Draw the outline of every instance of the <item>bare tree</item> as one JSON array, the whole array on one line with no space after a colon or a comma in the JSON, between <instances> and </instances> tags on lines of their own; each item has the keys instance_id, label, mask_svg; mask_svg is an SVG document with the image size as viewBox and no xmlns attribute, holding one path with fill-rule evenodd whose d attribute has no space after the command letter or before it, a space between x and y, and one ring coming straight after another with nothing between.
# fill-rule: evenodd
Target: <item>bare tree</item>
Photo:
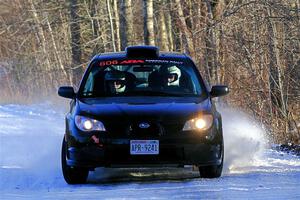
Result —
<instances>
[{"instance_id":1,"label":"bare tree","mask_svg":"<svg viewBox=\"0 0 300 200\"><path fill-rule=\"evenodd\" d=\"M213 12L213 5L211 4L215 3L211 0L207 0L205 1L206 9L206 15L207 20L206 31L205 41L206 47L206 53L205 57L207 70L209 75L209 81L212 82L219 82L218 73L218 71L217 66L218 68L217 53L216 44L215 33L214 29L212 27L214 19Z\"/></svg>"},{"instance_id":2,"label":"bare tree","mask_svg":"<svg viewBox=\"0 0 300 200\"><path fill-rule=\"evenodd\" d=\"M146 45L155 45L154 30L153 12L153 0L143 0L144 6L143 4L144 16L144 40Z\"/></svg>"},{"instance_id":3,"label":"bare tree","mask_svg":"<svg viewBox=\"0 0 300 200\"><path fill-rule=\"evenodd\" d=\"M120 34L120 28L119 13L117 0L113 0L113 4L114 16L115 20L116 34L117 51L121 51L121 47Z\"/></svg>"},{"instance_id":4,"label":"bare tree","mask_svg":"<svg viewBox=\"0 0 300 200\"><path fill-rule=\"evenodd\" d=\"M70 0L70 24L71 38L72 58L73 78L73 84L76 85L78 84L83 71L81 65L81 44L80 37L81 39L80 33L81 35L80 28L80 24L78 12L78 5L77 0Z\"/></svg>"},{"instance_id":5,"label":"bare tree","mask_svg":"<svg viewBox=\"0 0 300 200\"><path fill-rule=\"evenodd\" d=\"M42 25L39 19L39 17L34 4L32 0L29 0L29 3L31 7L32 11L32 13L36 22L38 31L37 34L39 42L40 43L43 54L43 56L45 60L46 64L45 64L47 72L51 70L51 66L47 51L47 43L43 28L42 29ZM49 83L45 82L44 81L44 85L47 89ZM53 79L53 78L51 74L50 75L50 80L52 83Z\"/></svg>"},{"instance_id":6,"label":"bare tree","mask_svg":"<svg viewBox=\"0 0 300 200\"><path fill-rule=\"evenodd\" d=\"M165 6L163 4L163 0L159 0L159 6L158 4L159 9L158 20L159 21L158 26L160 35L159 40L160 38L160 45L159 45L161 50L165 51L169 51L168 38L167 28L165 16Z\"/></svg>"},{"instance_id":7,"label":"bare tree","mask_svg":"<svg viewBox=\"0 0 300 200\"><path fill-rule=\"evenodd\" d=\"M125 49L128 45L130 45L134 44L133 22L132 7L132 1L130 0L121 0L120 13L120 27L121 45L121 49Z\"/></svg>"},{"instance_id":8,"label":"bare tree","mask_svg":"<svg viewBox=\"0 0 300 200\"><path fill-rule=\"evenodd\" d=\"M110 3L111 5L110 0L106 0L107 12L108 12L110 27L111 38L112 48L114 52L116 51L116 47L115 40L114 31L115 33L114 28L112 16L110 5Z\"/></svg>"},{"instance_id":9,"label":"bare tree","mask_svg":"<svg viewBox=\"0 0 300 200\"><path fill-rule=\"evenodd\" d=\"M184 38L186 41L187 49L186 49L189 54L193 57L195 56L193 40L193 37L191 31L189 29L185 20L185 18L182 6L180 0L175 0L176 5L176 9L178 13L179 23L180 21L180 26L182 29L183 34L184 32Z\"/></svg>"}]
</instances>

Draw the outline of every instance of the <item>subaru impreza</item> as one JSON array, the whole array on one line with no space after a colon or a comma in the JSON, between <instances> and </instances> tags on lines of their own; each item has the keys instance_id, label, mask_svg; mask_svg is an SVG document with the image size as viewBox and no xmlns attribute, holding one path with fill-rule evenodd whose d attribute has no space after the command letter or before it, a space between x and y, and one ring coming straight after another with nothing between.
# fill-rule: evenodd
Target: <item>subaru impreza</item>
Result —
<instances>
[{"instance_id":1,"label":"subaru impreza","mask_svg":"<svg viewBox=\"0 0 300 200\"><path fill-rule=\"evenodd\" d=\"M195 64L189 56L180 53L162 52L156 47L150 46L130 46L123 52L105 53L97 55L92 59L84 74L79 87L75 92L72 86L59 87L58 94L63 97L70 98L70 109L65 118L66 128L62 144L61 158L62 170L65 181L70 184L86 183L88 172L98 167L127 167L131 168L142 167L183 167L187 165L198 166L201 177L214 178L221 176L224 156L224 150L221 115L217 112L213 98L227 94L229 90L226 85L216 85L208 88Z\"/></svg>"}]
</instances>

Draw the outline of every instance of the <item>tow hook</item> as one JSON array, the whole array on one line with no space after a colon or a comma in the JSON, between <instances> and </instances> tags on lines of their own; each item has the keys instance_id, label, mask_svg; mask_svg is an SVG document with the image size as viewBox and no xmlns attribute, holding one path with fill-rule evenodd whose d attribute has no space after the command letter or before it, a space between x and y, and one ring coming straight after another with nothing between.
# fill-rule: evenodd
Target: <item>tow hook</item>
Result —
<instances>
[{"instance_id":1,"label":"tow hook","mask_svg":"<svg viewBox=\"0 0 300 200\"><path fill-rule=\"evenodd\" d=\"M102 147L103 147L103 145L100 140L96 135L93 135L91 138L92 140L97 146Z\"/></svg>"}]
</instances>

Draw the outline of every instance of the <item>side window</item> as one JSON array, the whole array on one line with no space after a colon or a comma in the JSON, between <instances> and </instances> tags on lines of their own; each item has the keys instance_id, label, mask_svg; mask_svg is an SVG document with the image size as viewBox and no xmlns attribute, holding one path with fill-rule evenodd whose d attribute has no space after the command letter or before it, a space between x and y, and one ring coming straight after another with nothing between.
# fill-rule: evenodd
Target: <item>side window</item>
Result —
<instances>
[{"instance_id":1,"label":"side window","mask_svg":"<svg viewBox=\"0 0 300 200\"><path fill-rule=\"evenodd\" d=\"M84 87L83 93L87 94L92 92L93 91L94 81L94 76L92 72L90 73L89 74L88 78Z\"/></svg>"},{"instance_id":2,"label":"side window","mask_svg":"<svg viewBox=\"0 0 300 200\"><path fill-rule=\"evenodd\" d=\"M195 74L195 73L191 67L186 67L182 65L181 66L177 66L180 70L179 86L187 93L190 93L197 94L197 91L201 91L201 88L198 79Z\"/></svg>"}]
</instances>

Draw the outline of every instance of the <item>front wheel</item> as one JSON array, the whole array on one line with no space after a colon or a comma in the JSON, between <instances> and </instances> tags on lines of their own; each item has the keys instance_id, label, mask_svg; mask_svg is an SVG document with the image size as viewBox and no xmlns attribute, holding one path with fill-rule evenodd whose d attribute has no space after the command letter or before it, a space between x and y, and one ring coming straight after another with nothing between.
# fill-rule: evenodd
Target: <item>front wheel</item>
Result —
<instances>
[{"instance_id":1,"label":"front wheel","mask_svg":"<svg viewBox=\"0 0 300 200\"><path fill-rule=\"evenodd\" d=\"M75 167L68 166L66 161L67 159L67 144L65 140L63 139L62 145L61 158L61 162L62 170L65 181L69 184L81 184L86 183L86 181L88 176L89 170L85 168Z\"/></svg>"},{"instance_id":2,"label":"front wheel","mask_svg":"<svg viewBox=\"0 0 300 200\"><path fill-rule=\"evenodd\" d=\"M213 165L209 166L199 167L200 176L203 178L217 178L221 176L222 172L223 164L223 160L222 163L219 165Z\"/></svg>"},{"instance_id":3,"label":"front wheel","mask_svg":"<svg viewBox=\"0 0 300 200\"><path fill-rule=\"evenodd\" d=\"M222 158L221 159L221 163L218 165L202 166L203 167L199 166L200 177L201 176L203 178L217 178L221 176L223 167L224 157L224 145L222 144L221 154Z\"/></svg>"}]
</instances>

